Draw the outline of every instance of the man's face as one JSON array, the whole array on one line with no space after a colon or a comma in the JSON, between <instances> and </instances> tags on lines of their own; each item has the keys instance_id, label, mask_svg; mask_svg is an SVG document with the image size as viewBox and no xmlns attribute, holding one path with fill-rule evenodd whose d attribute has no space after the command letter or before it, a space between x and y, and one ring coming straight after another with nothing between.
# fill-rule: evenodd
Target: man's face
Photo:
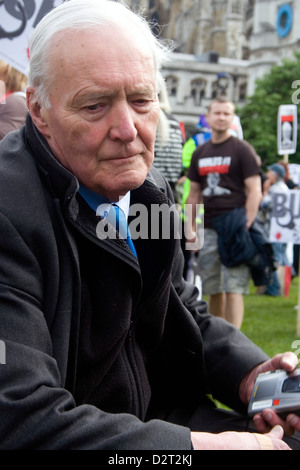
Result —
<instances>
[{"instance_id":1,"label":"man's face","mask_svg":"<svg viewBox=\"0 0 300 470\"><path fill-rule=\"evenodd\" d=\"M231 125L234 117L234 108L231 102L225 103L221 103L215 102L211 104L211 108L207 115L207 121L210 127L214 132L218 133L222 133L227 132Z\"/></svg>"},{"instance_id":2,"label":"man's face","mask_svg":"<svg viewBox=\"0 0 300 470\"><path fill-rule=\"evenodd\" d=\"M28 99L30 112L35 123L48 142L57 159L78 178L79 182L88 188L114 200L142 184L152 164L154 156L154 144L159 113L153 57L146 43L133 33L109 28L103 33L99 31L91 31L65 32L56 36L52 45L50 58L53 74L49 91L51 108L32 106L30 110L30 89Z\"/></svg>"},{"instance_id":3,"label":"man's face","mask_svg":"<svg viewBox=\"0 0 300 470\"><path fill-rule=\"evenodd\" d=\"M278 180L278 174L274 171L270 169L266 172L266 177L269 181L271 185L275 184Z\"/></svg>"}]
</instances>

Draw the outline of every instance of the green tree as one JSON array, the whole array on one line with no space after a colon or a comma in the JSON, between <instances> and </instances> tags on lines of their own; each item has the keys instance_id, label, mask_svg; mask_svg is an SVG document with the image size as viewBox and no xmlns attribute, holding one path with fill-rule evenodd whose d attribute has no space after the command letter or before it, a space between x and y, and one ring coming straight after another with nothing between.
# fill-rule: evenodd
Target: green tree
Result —
<instances>
[{"instance_id":1,"label":"green tree","mask_svg":"<svg viewBox=\"0 0 300 470\"><path fill-rule=\"evenodd\" d=\"M298 104L300 101L300 52L295 52L295 59L284 59L280 65L273 66L268 73L256 81L256 86L254 94L248 98L247 102L244 107L238 110L244 134L244 138L252 144L262 159L262 165L264 169L269 165L283 158L277 154L277 115L279 106L285 104ZM289 155L289 162L294 163L300 163L300 149L297 148L296 154ZM298 107L298 123L300 123L300 112Z\"/></svg>"}]
</instances>

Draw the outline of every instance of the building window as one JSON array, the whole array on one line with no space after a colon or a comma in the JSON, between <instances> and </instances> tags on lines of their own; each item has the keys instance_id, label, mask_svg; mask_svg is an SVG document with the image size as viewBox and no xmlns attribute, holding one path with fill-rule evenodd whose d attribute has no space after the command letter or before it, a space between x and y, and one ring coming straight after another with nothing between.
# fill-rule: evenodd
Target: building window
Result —
<instances>
[{"instance_id":1,"label":"building window","mask_svg":"<svg viewBox=\"0 0 300 470\"><path fill-rule=\"evenodd\" d=\"M247 84L248 83L244 82L240 84L239 89L239 101L245 101L247 97Z\"/></svg>"},{"instance_id":2,"label":"building window","mask_svg":"<svg viewBox=\"0 0 300 470\"><path fill-rule=\"evenodd\" d=\"M191 96L193 97L194 105L196 106L200 106L202 100L205 95L206 81L202 79L196 79L191 82Z\"/></svg>"},{"instance_id":3,"label":"building window","mask_svg":"<svg viewBox=\"0 0 300 470\"><path fill-rule=\"evenodd\" d=\"M165 80L169 96L176 96L177 94L178 82L178 78L174 76L168 76L164 78L166 79Z\"/></svg>"},{"instance_id":4,"label":"building window","mask_svg":"<svg viewBox=\"0 0 300 470\"><path fill-rule=\"evenodd\" d=\"M217 81L215 81L212 83L211 90L212 90L211 93L211 99L215 99L218 95L218 85Z\"/></svg>"},{"instance_id":5,"label":"building window","mask_svg":"<svg viewBox=\"0 0 300 470\"><path fill-rule=\"evenodd\" d=\"M240 0L234 0L232 1L232 5L231 12L234 14L242 14L243 12L244 4L245 3Z\"/></svg>"}]
</instances>

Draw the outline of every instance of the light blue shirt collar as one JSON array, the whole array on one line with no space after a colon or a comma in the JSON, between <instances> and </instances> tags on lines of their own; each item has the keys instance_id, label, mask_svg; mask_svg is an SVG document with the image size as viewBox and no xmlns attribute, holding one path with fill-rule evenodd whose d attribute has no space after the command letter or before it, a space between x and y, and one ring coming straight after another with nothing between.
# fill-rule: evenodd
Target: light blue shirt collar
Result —
<instances>
[{"instance_id":1,"label":"light blue shirt collar","mask_svg":"<svg viewBox=\"0 0 300 470\"><path fill-rule=\"evenodd\" d=\"M112 203L105 197L95 192L90 190L84 186L80 184L79 191L81 195L86 201L91 208L97 213L95 214L104 217L105 217L109 211L110 207ZM128 217L130 203L130 190L121 198L116 203L124 213L127 221Z\"/></svg>"}]
</instances>

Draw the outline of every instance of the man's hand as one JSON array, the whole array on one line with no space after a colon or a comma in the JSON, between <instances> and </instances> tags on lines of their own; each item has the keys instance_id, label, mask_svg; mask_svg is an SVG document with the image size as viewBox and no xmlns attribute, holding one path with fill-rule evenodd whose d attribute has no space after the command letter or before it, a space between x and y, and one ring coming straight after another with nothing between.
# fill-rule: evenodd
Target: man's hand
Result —
<instances>
[{"instance_id":1,"label":"man's hand","mask_svg":"<svg viewBox=\"0 0 300 470\"><path fill-rule=\"evenodd\" d=\"M194 450L291 450L289 446L282 440L283 434L283 430L280 426L276 426L268 433L263 435L254 433L242 432L225 432L217 434L192 432L191 435Z\"/></svg>"},{"instance_id":2,"label":"man's hand","mask_svg":"<svg viewBox=\"0 0 300 470\"><path fill-rule=\"evenodd\" d=\"M240 385L239 392L240 397L243 403L247 405L249 403L251 394L257 375L269 371L281 369L291 372L297 367L298 359L294 353L290 352L285 353L276 355L276 356L261 364L256 367L245 376ZM271 430L274 426L279 425L284 429L285 435L290 436L296 431L300 431L300 417L294 414L288 415L285 421L279 417L275 411L270 409L265 409L262 413L256 414L253 418L253 422L257 430L261 433L265 433Z\"/></svg>"}]
</instances>

